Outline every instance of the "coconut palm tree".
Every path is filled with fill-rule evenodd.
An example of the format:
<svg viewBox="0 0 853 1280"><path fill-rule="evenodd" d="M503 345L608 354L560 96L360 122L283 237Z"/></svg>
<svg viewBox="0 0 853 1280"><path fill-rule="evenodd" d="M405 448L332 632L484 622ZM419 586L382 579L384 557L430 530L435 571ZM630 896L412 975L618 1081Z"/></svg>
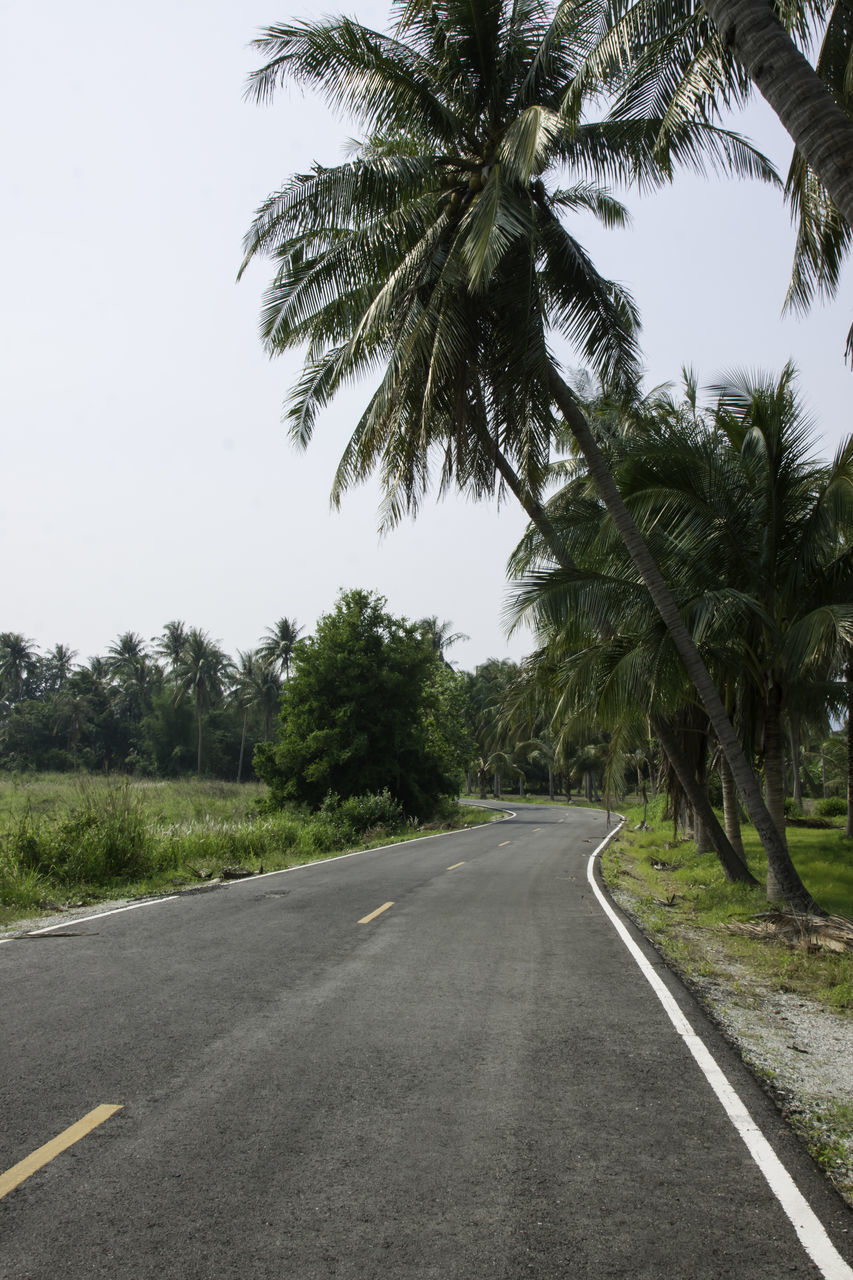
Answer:
<svg viewBox="0 0 853 1280"><path fill-rule="evenodd" d="M453 624L450 620L439 621L436 614L419 620L417 626L430 646L443 660L449 666L445 654L446 649L461 641L467 641L471 637L464 633L451 631Z"/></svg>
<svg viewBox="0 0 853 1280"><path fill-rule="evenodd" d="M259 712L263 719L263 731L264 741L270 741L272 720L280 702L282 683L274 664L262 656L259 651L238 652L238 662L232 670L232 695L235 703L242 711L242 728L237 780L241 781L249 715L254 711Z"/></svg>
<svg viewBox="0 0 853 1280"><path fill-rule="evenodd" d="M440 491L455 484L478 498L507 487L570 565L540 500L557 418L567 422L604 502L708 712L750 814L792 906L816 907L796 874L718 694L662 576L626 509L584 414L553 353L550 337L557 331L607 381L629 385L637 377L636 312L626 291L601 277L562 219L581 209L612 225L624 225L626 211L599 183L626 178L648 186L668 179L676 162L701 169L708 158L734 171L772 177L766 162L738 136L705 123L673 129L665 165L655 155L660 119L596 122L563 114L564 87L580 69L596 24L584 10L489 0L472 7L412 0L397 5L394 35L375 33L345 18L271 26L254 44L269 60L251 77L250 93L263 102L287 79L319 87L333 107L357 113L368 137L348 163L298 176L263 203L245 240L243 271L255 256L266 253L278 263L262 312L262 332L271 354L306 346L308 356L288 409L292 438L303 447L311 440L317 415L347 380L380 368L383 375L343 454L332 489L335 502L349 486L378 469L385 489L383 523L388 526L417 508L429 485L432 461L440 458ZM571 175L568 187L554 184L557 172Z"/></svg>
<svg viewBox="0 0 853 1280"><path fill-rule="evenodd" d="M10 704L24 697L28 680L34 671L38 658L38 653L36 645L20 633L2 632L0 636L0 689L4 702Z"/></svg>
<svg viewBox="0 0 853 1280"><path fill-rule="evenodd" d="M160 636L152 638L155 654L165 663L167 675L172 675L178 668L184 656L188 639L189 632L185 623L180 620L173 620L166 623Z"/></svg>
<svg viewBox="0 0 853 1280"><path fill-rule="evenodd" d="M289 678L294 647L304 628L297 625L296 620L282 616L272 628L267 628L264 639L260 642L257 651L258 656L270 664L282 674L285 679Z"/></svg>
<svg viewBox="0 0 853 1280"><path fill-rule="evenodd" d="M686 122L714 120L721 110L743 105L754 85L769 103L794 142L796 149L786 190L796 213L802 215L793 288L801 268L806 272L799 283L820 279L812 274L815 250L821 256L821 239L827 236L829 276L837 249L847 247L853 216L853 102L848 70L851 53L851 25L847 3L822 4L819 0L772 5L756 0L610 0L605 32L570 89L570 101L583 93L587 78L621 84L623 91L616 103L614 117L627 120L653 103L663 125L656 144L664 155L669 145L669 129L680 132ZM817 43L821 46L814 68L803 54Z"/></svg>
<svg viewBox="0 0 853 1280"><path fill-rule="evenodd" d="M619 441L618 472L620 487L677 589L682 609L737 713L742 734L763 754L768 806L784 842L784 711L796 714L826 698L830 673L853 630L853 555L846 536L853 523L853 439L843 443L830 467L815 461L809 453L810 425L796 396L793 367L787 366L778 380L734 375L717 392L716 411L709 426L692 410L659 422L657 432L642 434L635 415L632 434ZM619 547L608 546L578 479L548 504L554 524L585 521L585 543L577 531L572 539L576 555L589 546L598 575L583 589L594 594L599 617L611 618L611 631L601 633L598 647L617 673L625 660L620 653L632 621L639 636L650 626L627 597L608 607L619 573ZM577 585L560 582L557 570L521 589L520 602L580 617ZM535 562L536 543L529 538L516 559L519 566ZM768 862L768 897L780 897L773 861ZM736 832L728 822L731 799L723 772L729 842L738 847ZM649 707L655 727L669 755L666 727ZM663 679L646 668L645 681L662 689ZM587 664L597 648L587 643ZM628 648L632 665L639 649Z"/></svg>
<svg viewBox="0 0 853 1280"><path fill-rule="evenodd" d="M175 702L180 702L186 697L191 697L194 705L197 730L197 776L201 775L202 759L203 713L219 702L231 673L232 664L229 658L204 630L191 627L187 634L183 653L174 673L176 688Z"/></svg>

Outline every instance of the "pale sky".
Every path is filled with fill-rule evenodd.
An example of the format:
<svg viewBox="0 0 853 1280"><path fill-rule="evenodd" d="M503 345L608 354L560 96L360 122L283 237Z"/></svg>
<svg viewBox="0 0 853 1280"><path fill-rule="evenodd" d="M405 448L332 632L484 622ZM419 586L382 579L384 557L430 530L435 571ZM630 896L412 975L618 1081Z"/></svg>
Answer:
<svg viewBox="0 0 853 1280"><path fill-rule="evenodd" d="M0 0L2 295L0 341L5 367L0 389L4 474L0 522L3 582L0 630L21 631L44 649L62 641L87 659L128 629L150 638L174 617L208 630L231 653L250 648L283 613L310 628L343 588L368 587L386 594L391 611L414 618L434 614L472 637L450 654L469 670L490 656L520 658L531 644L524 634L507 641L501 623L506 558L525 525L519 511L448 498L380 541L376 535L378 492L371 485L348 496L340 513L329 512L328 493L338 457L369 388L342 397L320 420L311 449L294 452L280 423L281 406L300 363L296 357L269 362L257 336L259 302L270 268L261 262L237 285L242 236L263 196L314 161L337 162L356 128L333 118L318 100L287 90L265 109L242 101L245 79L258 60L247 45L260 27L278 21L337 10L247 0L150 0L144 7L99 0ZM681 364L693 364L704 383L733 366L778 370L793 357L817 424L817 451L828 455L850 428L851 378L842 355L851 315L848 277L842 300L803 319L780 319L794 236L779 194L755 184L680 177L672 190L643 199L628 194L633 229L610 233L584 222L576 232L600 269L630 287L640 308L649 385L678 378ZM786 171L791 144L761 103L739 125ZM370 26L385 26L387 4L362 0L345 8Z"/></svg>

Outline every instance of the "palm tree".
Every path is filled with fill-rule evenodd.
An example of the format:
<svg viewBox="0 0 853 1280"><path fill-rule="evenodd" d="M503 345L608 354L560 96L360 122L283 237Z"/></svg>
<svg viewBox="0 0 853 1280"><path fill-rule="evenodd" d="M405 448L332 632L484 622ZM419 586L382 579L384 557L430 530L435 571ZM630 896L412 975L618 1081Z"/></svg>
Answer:
<svg viewBox="0 0 853 1280"><path fill-rule="evenodd" d="M165 662L167 673L173 674L179 666L185 653L189 632L185 622L178 620L173 620L166 623L160 636L152 638L155 653Z"/></svg>
<svg viewBox="0 0 853 1280"><path fill-rule="evenodd" d="M0 688L4 701L11 703L19 700L24 697L28 680L35 668L38 656L36 645L20 633L2 632L0 636Z"/></svg>
<svg viewBox="0 0 853 1280"><path fill-rule="evenodd" d="M591 475L706 709L769 858L775 861L787 901L808 910L816 906L795 872L718 694L665 582L626 509L584 414L554 358L549 336L557 330L607 382L629 385L637 378L636 313L628 293L600 276L561 218L584 209L611 225L624 225L626 211L597 182L603 177L658 184L672 172L654 157L661 121L650 116L625 122L581 123L581 101L572 119L561 113L565 85L580 69L592 32L588 14L489 0L465 8L415 0L395 6L399 20L394 35L379 35L346 18L271 27L254 44L269 60L252 78L249 92L266 101L286 78L318 86L334 107L357 112L369 136L348 163L298 176L263 203L246 238L243 270L259 253L274 257L278 266L262 312L262 332L271 354L307 345L306 363L288 408L292 438L304 448L311 439L317 415L346 381L384 365L384 373L339 462L332 497L379 469L385 492L383 524L390 525L417 508L429 485L432 459L441 456L440 491L455 484L478 498L508 487L570 567L541 502L558 410L576 439ZM707 156L734 171L770 177L768 164L737 136L706 124L673 130L670 154L700 170ZM572 170L572 186L545 185L557 170Z"/></svg>
<svg viewBox="0 0 853 1280"><path fill-rule="evenodd" d="M265 634L258 647L257 654L269 663L283 675L285 679L289 679L291 663L295 644L304 629L296 624L296 620L282 616L272 628L267 628Z"/></svg>
<svg viewBox="0 0 853 1280"><path fill-rule="evenodd" d="M794 370L788 365L778 380L734 375L717 392L717 408L710 427L692 410L659 422L656 434L643 434L635 416L632 434L619 442L618 480L634 515L651 536L693 629L711 660L748 741L763 751L768 806L784 842L784 711L796 714L826 698L827 681L840 649L853 633L853 552L845 540L853 521L853 439L842 444L831 467L816 463L809 455L810 425L795 395ZM581 615L577 591L592 593L599 616L610 618L610 634L602 634L600 648L616 673L625 660L620 650L637 611L619 586L619 558L606 560L607 543L578 481L551 501L549 510L556 525L570 517L584 526L573 538L574 547L594 550L597 575L586 586L561 584L553 571L520 592L519 601ZM528 539L516 561L520 569L535 561L536 545ZM780 897L773 860L768 866L768 897ZM650 707L655 728L668 754L667 727ZM646 668L645 681L662 691L662 677ZM616 610L606 598L619 589L624 595ZM640 635L649 624L640 617L633 624ZM739 848L736 833L727 820L730 843ZM723 770L727 819L731 801ZM637 649L629 649L632 671Z"/></svg>
<svg viewBox="0 0 853 1280"><path fill-rule="evenodd" d="M786 188L796 210L805 212L800 234L829 233L830 242L846 248L853 219L853 104L848 73L851 45L849 8L839 0L829 6L814 0L773 7L762 0L629 0L614 0L608 7L609 28L572 86L570 98L577 99L590 76L595 83L603 75L611 86L623 76L623 92L616 105L616 117L627 121L638 109L647 112L652 101L663 122L657 145L664 155L670 144L670 129L679 134L686 122L713 120L720 109L742 106L753 86L766 98L797 148ZM814 68L803 53L822 34L824 39ZM797 259L808 268L809 247L801 240ZM810 249L819 248L819 238L814 238Z"/></svg>
<svg viewBox="0 0 853 1280"><path fill-rule="evenodd" d="M197 628L192 628L188 631L183 652L174 674L176 685L175 701L179 702L188 696L192 697L196 716L197 734L197 776L201 775L202 757L203 713L219 701L231 672L232 662L206 632Z"/></svg>
<svg viewBox="0 0 853 1280"><path fill-rule="evenodd" d="M418 620L417 626L432 649L443 661L446 665L450 665L447 660L445 654L446 649L461 641L466 641L471 638L465 633L452 631L452 622L448 620L439 623L438 616L435 615Z"/></svg>
<svg viewBox="0 0 853 1280"><path fill-rule="evenodd" d="M264 741L270 741L272 719L278 707L281 695L281 680L273 664L257 651L242 652L238 650L238 662L232 671L233 686L232 690L234 701L243 712L240 752L238 766L237 782L241 781L249 714L253 711L259 711L263 718L263 729Z"/></svg>

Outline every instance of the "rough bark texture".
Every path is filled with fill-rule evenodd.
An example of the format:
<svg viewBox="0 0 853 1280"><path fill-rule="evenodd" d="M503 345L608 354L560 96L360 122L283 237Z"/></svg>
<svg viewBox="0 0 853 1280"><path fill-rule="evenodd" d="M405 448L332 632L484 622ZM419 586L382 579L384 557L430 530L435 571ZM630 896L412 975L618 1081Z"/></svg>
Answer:
<svg viewBox="0 0 853 1280"><path fill-rule="evenodd" d="M755 826L784 899L792 909L818 913L822 912L803 884L763 800L758 782L727 716L718 692L690 635L673 597L626 506L581 410L570 389L556 371L551 370L551 389L554 399L576 439L597 489L664 623L692 684L696 688L722 749L729 760L738 789L751 820Z"/></svg>
<svg viewBox="0 0 853 1280"><path fill-rule="evenodd" d="M836 103L832 95L805 57L801 54L774 15L767 0L705 0L704 7L716 25L724 42L777 115L799 150L821 181L848 223L853 226L853 121Z"/></svg>

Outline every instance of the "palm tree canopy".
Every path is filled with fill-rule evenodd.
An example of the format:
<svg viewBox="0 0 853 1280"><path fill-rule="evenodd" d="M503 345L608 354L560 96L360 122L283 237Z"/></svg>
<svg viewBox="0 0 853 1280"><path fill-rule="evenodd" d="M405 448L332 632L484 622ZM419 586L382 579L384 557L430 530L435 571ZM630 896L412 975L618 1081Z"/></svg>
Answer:
<svg viewBox="0 0 853 1280"><path fill-rule="evenodd" d="M270 665L273 670L277 670L289 676L295 644L305 628L299 626L296 621L285 616L280 618L272 628L267 628L265 638L260 641L256 656Z"/></svg>
<svg viewBox="0 0 853 1280"><path fill-rule="evenodd" d="M245 241L244 267L259 253L273 258L277 267L263 306L262 334L271 353L304 346L306 362L287 411L293 441L307 446L318 414L344 383L369 373L379 382L344 452L333 484L333 499L378 468L385 492L384 525L417 508L437 463L442 491L453 483L479 497L495 492L499 477L537 495L545 479L554 423L549 376L555 364L550 342L558 335L607 380L630 382L638 375L637 312L627 291L599 274L566 221L580 211L610 226L625 226L628 214L603 183L634 182L650 188L668 179L675 163L700 169L708 162L767 177L769 167L736 136L703 123L673 130L665 162L654 151L660 123L652 118L595 122L581 115L588 98L564 113L565 90L590 48L597 12L582 4L571 10L540 0L485 0L477 5L400 0L393 34L378 34L347 18L271 26L254 44L268 60L251 78L250 93L263 102L286 80L319 89L333 108L356 116L365 136L347 163L298 175L261 205Z"/></svg>

